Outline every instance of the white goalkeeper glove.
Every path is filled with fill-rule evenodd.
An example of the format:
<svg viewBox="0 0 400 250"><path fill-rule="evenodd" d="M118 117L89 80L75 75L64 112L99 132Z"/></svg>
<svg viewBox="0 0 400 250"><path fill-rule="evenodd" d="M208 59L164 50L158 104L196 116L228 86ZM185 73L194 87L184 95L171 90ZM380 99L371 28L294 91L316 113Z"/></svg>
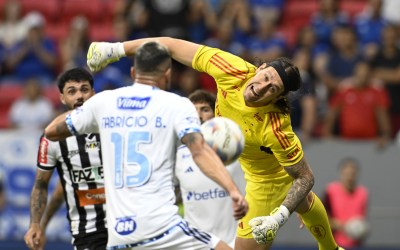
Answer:
<svg viewBox="0 0 400 250"><path fill-rule="evenodd" d="M264 216L256 217L250 220L249 224L252 229L252 234L254 238L258 244L272 244L273 240L275 239L278 229L285 224L288 219L290 215L289 209L282 205L278 208L274 209L270 216Z"/></svg>
<svg viewBox="0 0 400 250"><path fill-rule="evenodd" d="M114 43L104 42L92 42L89 48L87 55L87 64L89 68L92 72L96 72L102 69L109 64L118 61L122 57L126 56L122 43L118 42Z"/></svg>

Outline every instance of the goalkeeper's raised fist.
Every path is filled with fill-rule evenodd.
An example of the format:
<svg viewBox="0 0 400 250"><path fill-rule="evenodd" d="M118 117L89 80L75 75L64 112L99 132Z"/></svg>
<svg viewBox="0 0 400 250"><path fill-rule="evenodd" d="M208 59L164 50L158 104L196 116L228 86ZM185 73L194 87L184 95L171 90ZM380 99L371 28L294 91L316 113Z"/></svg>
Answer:
<svg viewBox="0 0 400 250"><path fill-rule="evenodd" d="M92 72L96 72L102 69L111 63L118 61L121 57L125 56L125 52L123 46L123 44L119 42L115 43L101 42L92 42L89 48L87 55L87 64L89 68Z"/></svg>

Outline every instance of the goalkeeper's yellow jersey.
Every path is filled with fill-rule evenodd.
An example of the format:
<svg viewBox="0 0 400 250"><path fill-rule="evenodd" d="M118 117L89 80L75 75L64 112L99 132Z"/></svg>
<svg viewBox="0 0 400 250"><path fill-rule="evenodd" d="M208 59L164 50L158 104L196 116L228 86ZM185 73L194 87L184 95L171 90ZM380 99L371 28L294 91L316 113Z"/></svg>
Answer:
<svg viewBox="0 0 400 250"><path fill-rule="evenodd" d="M245 136L245 145L244 150L239 159L247 178L255 182L267 182L274 174L282 171L282 166L290 166L300 161L303 156L303 152L300 141L293 131L289 114L284 114L273 104L261 107L249 107L245 105L243 94L245 87L250 79L254 76L257 68L252 64L234 55L219 49L203 46L198 49L192 63L192 67L198 71L205 72L212 76L216 82L218 90L215 111L216 116L222 116L230 118L239 124ZM267 174L270 178L264 178Z"/></svg>

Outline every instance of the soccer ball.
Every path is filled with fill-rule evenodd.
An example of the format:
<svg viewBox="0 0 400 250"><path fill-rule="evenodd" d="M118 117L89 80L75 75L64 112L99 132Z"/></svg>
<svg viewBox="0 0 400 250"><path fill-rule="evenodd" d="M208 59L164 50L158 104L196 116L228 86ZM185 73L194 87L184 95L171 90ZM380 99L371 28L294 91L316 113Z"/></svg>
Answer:
<svg viewBox="0 0 400 250"><path fill-rule="evenodd" d="M352 219L345 224L345 232L348 236L354 240L360 240L366 237L369 232L369 227L367 222L362 218L356 218Z"/></svg>
<svg viewBox="0 0 400 250"><path fill-rule="evenodd" d="M225 117L215 117L209 120L208 120L201 125L201 130L205 140L210 147L215 151L225 165L228 165L236 160L242 152L244 147L244 136L239 126L233 121Z"/></svg>

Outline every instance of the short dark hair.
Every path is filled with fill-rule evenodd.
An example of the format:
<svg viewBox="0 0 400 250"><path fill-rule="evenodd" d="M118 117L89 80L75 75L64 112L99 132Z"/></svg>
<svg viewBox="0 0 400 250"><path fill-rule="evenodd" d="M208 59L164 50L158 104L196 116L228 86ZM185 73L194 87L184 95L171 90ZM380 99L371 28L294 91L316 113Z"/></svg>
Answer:
<svg viewBox="0 0 400 250"><path fill-rule="evenodd" d="M136 52L134 58L134 63L136 71L143 73L153 73L162 72L171 66L172 60L167 49L163 46L157 42L147 42L139 47Z"/></svg>
<svg viewBox="0 0 400 250"><path fill-rule="evenodd" d="M193 103L208 103L211 108L215 108L216 97L215 94L212 93L208 91L202 89L198 89L191 93L188 98Z"/></svg>
<svg viewBox="0 0 400 250"><path fill-rule="evenodd" d="M73 68L66 71L59 76L57 82L60 93L63 93L63 87L64 89L66 83L70 81L77 81L75 82L88 81L93 89L94 84L93 77L88 71L83 68L79 67L76 68Z"/></svg>

